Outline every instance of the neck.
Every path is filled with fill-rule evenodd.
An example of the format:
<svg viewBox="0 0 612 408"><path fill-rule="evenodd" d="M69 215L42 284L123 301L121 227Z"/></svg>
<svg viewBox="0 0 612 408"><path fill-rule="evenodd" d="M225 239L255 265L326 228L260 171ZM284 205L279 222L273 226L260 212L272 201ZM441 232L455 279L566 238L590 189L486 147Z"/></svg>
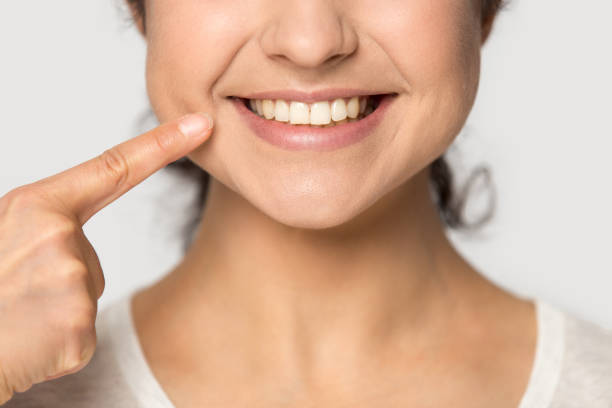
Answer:
<svg viewBox="0 0 612 408"><path fill-rule="evenodd" d="M340 226L321 230L308 230L289 227L271 219L238 195L212 178L205 211L191 247L173 275L175 299L198 320L204 318L209 323L217 318L221 326L233 334L232 341L248 341L251 346L276 350L286 358L308 355L314 359L321 353L321 360L334 347L360 355L402 337L414 340L444 320L460 301L468 297L465 290L476 274L453 249L447 239L428 190L428 174L424 171L388 194L351 221Z"/></svg>

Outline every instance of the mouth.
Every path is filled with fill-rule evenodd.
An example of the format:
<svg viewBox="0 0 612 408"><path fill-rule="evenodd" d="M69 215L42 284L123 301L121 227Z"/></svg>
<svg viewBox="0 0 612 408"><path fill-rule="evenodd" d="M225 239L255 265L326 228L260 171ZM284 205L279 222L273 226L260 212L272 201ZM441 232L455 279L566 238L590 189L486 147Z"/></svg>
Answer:
<svg viewBox="0 0 612 408"><path fill-rule="evenodd" d="M361 120L373 113L380 105L381 99L390 94L377 94L373 95L354 96L350 98L337 98L333 100L316 102L311 104L294 101L288 101L281 99L252 99L236 97L248 110L262 118L284 123L295 126L324 127L332 127Z"/></svg>
<svg viewBox="0 0 612 408"><path fill-rule="evenodd" d="M397 97L398 93L357 95L317 101L310 103L285 99L248 98L233 96L229 98L252 131L262 139L269 143L287 150L305 150L326 151L338 149L357 142L372 134L381 122L388 108Z"/></svg>

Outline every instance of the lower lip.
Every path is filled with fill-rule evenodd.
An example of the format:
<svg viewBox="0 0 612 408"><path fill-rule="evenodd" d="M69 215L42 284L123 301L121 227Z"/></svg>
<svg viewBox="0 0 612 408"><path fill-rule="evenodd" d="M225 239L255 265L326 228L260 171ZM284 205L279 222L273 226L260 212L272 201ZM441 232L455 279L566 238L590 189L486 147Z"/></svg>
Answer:
<svg viewBox="0 0 612 408"><path fill-rule="evenodd" d="M256 135L267 142L278 147L288 150L302 150L325 151L336 150L357 143L373 133L382 120L390 105L395 99L395 95L386 95L381 99L378 108L363 119L353 122L349 122L326 128L313 127L306 125L293 125L283 122L262 118L247 108L241 99L236 98L232 99L238 111Z"/></svg>

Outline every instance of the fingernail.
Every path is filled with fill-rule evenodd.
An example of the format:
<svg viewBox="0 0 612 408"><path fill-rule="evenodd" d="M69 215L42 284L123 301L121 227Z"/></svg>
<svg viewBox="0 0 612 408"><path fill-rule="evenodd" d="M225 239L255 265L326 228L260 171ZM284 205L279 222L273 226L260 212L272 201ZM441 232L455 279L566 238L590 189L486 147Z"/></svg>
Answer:
<svg viewBox="0 0 612 408"><path fill-rule="evenodd" d="M205 113L197 112L197 113L185 115L179 121L179 127L181 131L187 136L192 137L197 137L201 135L213 127L213 119L209 114Z"/></svg>

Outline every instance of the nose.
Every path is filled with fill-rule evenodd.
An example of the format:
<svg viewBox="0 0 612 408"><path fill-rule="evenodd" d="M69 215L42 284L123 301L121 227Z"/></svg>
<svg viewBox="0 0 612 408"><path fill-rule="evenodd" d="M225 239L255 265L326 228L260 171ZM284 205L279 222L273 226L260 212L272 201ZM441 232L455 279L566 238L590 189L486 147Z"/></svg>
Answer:
<svg viewBox="0 0 612 408"><path fill-rule="evenodd" d="M279 60L304 68L313 68L325 65L327 66L336 64L350 55L357 49L358 39L355 30L336 10L334 6L335 1L327 0L271 0L269 5L277 11L260 38L262 50L270 58Z"/></svg>

